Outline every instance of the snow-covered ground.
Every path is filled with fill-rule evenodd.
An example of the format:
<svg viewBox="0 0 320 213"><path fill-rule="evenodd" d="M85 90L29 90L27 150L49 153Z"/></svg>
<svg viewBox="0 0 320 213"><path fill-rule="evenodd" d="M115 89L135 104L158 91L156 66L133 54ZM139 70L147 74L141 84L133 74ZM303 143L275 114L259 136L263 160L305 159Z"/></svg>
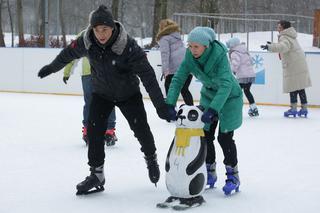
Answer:
<svg viewBox="0 0 320 213"><path fill-rule="evenodd" d="M169 196L165 186L165 176L164 167L165 157L174 132L174 124L163 121L158 118L150 100L144 100L150 125L156 141L161 172L161 177L157 189L148 179L146 166L138 143L121 113L117 109L117 133L119 140L115 146L106 148L106 161L105 165L106 183L104 192L87 196L75 196L75 186L89 174L87 163L87 149L81 138L81 125L83 100L81 96L67 96L0 93L1 136L0 143L0 190L0 213L18 213L97 212L135 212L144 213L173 211L158 209L154 206ZM245 105L243 112L244 118L242 127L235 132L235 139L237 143L241 183L240 192L227 198L221 190L225 179L221 149L216 142L218 173L217 188L204 192L204 197L207 202L201 207L190 210L190 212L251 213L299 213L303 212L314 213L319 212L320 206L319 200L320 188L318 182L320 178L319 142L320 132L320 109L310 109L310 116L306 118L286 118L282 117L285 107L259 106L261 117L251 118L246 114L249 106Z"/></svg>

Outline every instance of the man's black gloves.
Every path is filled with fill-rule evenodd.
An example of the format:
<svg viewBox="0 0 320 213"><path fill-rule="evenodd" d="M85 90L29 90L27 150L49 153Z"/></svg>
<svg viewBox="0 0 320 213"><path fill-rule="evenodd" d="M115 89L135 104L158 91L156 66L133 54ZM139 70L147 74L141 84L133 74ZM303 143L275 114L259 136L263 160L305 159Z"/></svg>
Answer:
<svg viewBox="0 0 320 213"><path fill-rule="evenodd" d="M208 108L208 110L202 115L201 120L202 122L211 124L212 123L214 122L212 121L216 121L220 118L218 118L218 114L214 109Z"/></svg>
<svg viewBox="0 0 320 213"><path fill-rule="evenodd" d="M262 45L260 46L262 50L268 50L269 47L267 46L271 44L270 40L269 42L268 40L266 45Z"/></svg>
<svg viewBox="0 0 320 213"><path fill-rule="evenodd" d="M175 111L173 106L171 106L166 104L164 105L163 106L156 109L157 113L159 117L160 118L165 120L169 122L172 120L176 121L176 112L174 116L174 118L171 113L172 113L172 111L171 107L173 107L174 112Z"/></svg>
<svg viewBox="0 0 320 213"><path fill-rule="evenodd" d="M170 121L176 121L177 119L177 111L175 110L175 106L170 105L166 105L168 106L169 117Z"/></svg>
<svg viewBox="0 0 320 213"><path fill-rule="evenodd" d="M54 71L51 67L50 65L45 65L47 66L42 67L40 71L38 73L38 77L43 78L53 73L54 73Z"/></svg>
<svg viewBox="0 0 320 213"><path fill-rule="evenodd" d="M63 81L66 85L67 83L67 82L69 79L69 77L65 77L64 75L63 80Z"/></svg>

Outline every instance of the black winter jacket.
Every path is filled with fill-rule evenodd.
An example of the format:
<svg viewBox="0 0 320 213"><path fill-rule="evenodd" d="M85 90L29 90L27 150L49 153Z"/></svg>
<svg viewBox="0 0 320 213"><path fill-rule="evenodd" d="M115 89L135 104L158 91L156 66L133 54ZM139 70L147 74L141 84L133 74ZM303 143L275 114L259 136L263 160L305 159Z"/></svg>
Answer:
<svg viewBox="0 0 320 213"><path fill-rule="evenodd" d="M90 26L86 30L79 38L71 43L67 48L63 49L51 64L49 65L51 69L57 72L70 62L75 59L85 56L88 58L91 66L92 86L94 92L111 101L123 101L140 91L138 75L141 80L152 101L154 106L158 109L165 106L165 102L153 69L151 65L150 65L144 52L138 45L135 40L128 35L120 23L116 21L116 27L118 27L119 33L113 44L104 48L96 42L93 34L93 30Z"/></svg>

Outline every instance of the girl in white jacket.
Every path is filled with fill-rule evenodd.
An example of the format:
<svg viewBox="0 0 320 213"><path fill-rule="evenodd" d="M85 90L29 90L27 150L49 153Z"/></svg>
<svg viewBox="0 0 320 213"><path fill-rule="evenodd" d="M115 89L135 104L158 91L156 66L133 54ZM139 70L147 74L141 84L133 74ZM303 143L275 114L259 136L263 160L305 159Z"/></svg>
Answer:
<svg viewBox="0 0 320 213"><path fill-rule="evenodd" d="M245 95L248 100L250 108L248 112L249 116L257 116L259 115L257 107L253 96L250 90L252 84L255 80L256 75L254 71L252 63L250 54L248 52L246 47L244 43L240 43L239 39L235 37L229 39L226 44L229 49L229 58L231 66L232 72L235 74L240 86L243 90Z"/></svg>

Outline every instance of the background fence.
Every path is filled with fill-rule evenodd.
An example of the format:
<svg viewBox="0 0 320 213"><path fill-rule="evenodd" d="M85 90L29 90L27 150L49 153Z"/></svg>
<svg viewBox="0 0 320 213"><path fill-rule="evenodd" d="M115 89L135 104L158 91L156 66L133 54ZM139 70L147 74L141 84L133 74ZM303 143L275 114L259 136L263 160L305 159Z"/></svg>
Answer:
<svg viewBox="0 0 320 213"><path fill-rule="evenodd" d="M273 41L273 34L276 29L277 24L279 20L287 20L291 22L293 27L295 27L296 31L301 33L312 34L313 32L313 17L297 15L287 14L230 14L212 13L208 14L190 13L173 13L173 20L177 22L180 26L183 33L188 34L194 27L199 26L208 26L213 28L217 34L219 41L220 39L220 34L230 34L231 37L233 37L233 33L247 33L247 44L249 47L250 36L250 32L266 31L270 31L270 41Z"/></svg>

